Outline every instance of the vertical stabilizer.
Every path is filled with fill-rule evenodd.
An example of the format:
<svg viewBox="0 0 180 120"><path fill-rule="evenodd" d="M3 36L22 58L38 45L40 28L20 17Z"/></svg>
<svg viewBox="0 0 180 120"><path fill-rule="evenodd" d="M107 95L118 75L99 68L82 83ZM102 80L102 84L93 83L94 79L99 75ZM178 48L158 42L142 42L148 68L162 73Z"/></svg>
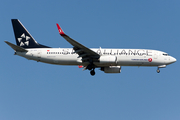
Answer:
<svg viewBox="0 0 180 120"><path fill-rule="evenodd" d="M49 47L42 45L36 42L35 40L23 25L18 19L12 19L11 22L12 20L12 24L13 28L16 41L16 44L21 47L26 48L49 48Z"/></svg>

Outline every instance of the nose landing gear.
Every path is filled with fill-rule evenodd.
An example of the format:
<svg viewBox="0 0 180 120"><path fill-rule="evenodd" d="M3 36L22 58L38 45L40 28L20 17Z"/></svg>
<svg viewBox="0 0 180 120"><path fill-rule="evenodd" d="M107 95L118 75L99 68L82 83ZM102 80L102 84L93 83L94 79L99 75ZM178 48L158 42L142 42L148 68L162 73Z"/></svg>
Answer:
<svg viewBox="0 0 180 120"><path fill-rule="evenodd" d="M160 73L159 67L157 70L157 73Z"/></svg>
<svg viewBox="0 0 180 120"><path fill-rule="evenodd" d="M160 65L159 67L158 65L157 72L157 73L161 73L160 72L159 68L165 68L167 66L165 65Z"/></svg>

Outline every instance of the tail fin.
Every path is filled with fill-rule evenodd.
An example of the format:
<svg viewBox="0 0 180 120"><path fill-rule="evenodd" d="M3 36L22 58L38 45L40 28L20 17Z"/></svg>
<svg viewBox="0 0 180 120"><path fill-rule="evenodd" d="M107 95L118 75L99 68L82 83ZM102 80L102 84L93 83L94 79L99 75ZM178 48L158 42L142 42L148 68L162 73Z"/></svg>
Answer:
<svg viewBox="0 0 180 120"><path fill-rule="evenodd" d="M16 44L21 47L26 48L49 48L49 47L42 45L36 42L35 40L31 35L26 29L21 22L17 19L13 19L11 20L12 22L13 28L16 41Z"/></svg>

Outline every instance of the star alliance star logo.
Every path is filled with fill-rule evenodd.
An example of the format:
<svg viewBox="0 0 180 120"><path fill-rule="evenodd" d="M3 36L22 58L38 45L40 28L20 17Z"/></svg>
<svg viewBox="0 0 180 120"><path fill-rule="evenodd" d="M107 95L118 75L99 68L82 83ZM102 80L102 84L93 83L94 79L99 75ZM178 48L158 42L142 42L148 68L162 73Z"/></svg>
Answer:
<svg viewBox="0 0 180 120"><path fill-rule="evenodd" d="M25 35L25 33L23 33L19 39L18 37L18 40L20 44L20 46L26 46L24 45L29 46L29 43L30 37Z"/></svg>

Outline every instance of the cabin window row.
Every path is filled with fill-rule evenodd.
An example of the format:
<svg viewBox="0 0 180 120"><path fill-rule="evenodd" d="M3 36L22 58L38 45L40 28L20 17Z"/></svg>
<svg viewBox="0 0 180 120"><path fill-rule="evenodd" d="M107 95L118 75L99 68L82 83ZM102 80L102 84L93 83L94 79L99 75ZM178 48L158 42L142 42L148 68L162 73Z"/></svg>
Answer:
<svg viewBox="0 0 180 120"><path fill-rule="evenodd" d="M102 53L105 55L146 55L146 53L113 53L115 54L111 53Z"/></svg>
<svg viewBox="0 0 180 120"><path fill-rule="evenodd" d="M102 53L105 55L146 55L146 53L113 53L115 54L111 53ZM73 52L47 52L47 54L76 54Z"/></svg>
<svg viewBox="0 0 180 120"><path fill-rule="evenodd" d="M47 52L47 54L75 54L73 52L69 53L71 52Z"/></svg>

